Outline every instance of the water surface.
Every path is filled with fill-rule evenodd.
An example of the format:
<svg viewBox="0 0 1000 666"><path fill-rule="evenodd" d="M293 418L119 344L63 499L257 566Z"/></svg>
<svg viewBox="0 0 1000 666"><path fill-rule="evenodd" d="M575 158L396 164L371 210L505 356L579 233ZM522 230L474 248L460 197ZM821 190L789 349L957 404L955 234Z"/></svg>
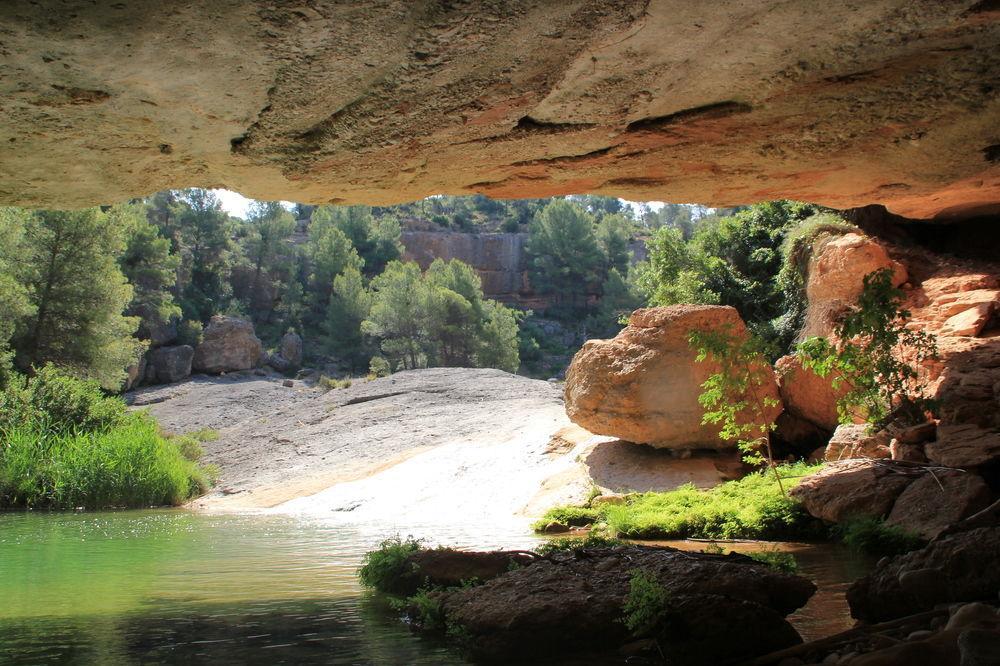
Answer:
<svg viewBox="0 0 1000 666"><path fill-rule="evenodd" d="M0 663L46 664L73 663L372 664L450 665L467 663L449 649L414 636L382 602L360 588L355 575L363 554L388 536L413 534L440 543L470 548L526 548L539 541L520 526L481 528L454 526L349 523L342 518L286 514L204 514L178 510L153 510L133 512L59 513L0 513ZM842 591L860 570L846 554L832 547L786 545L798 559L801 573L818 581L822 592L792 619L807 640L849 627Z"/></svg>

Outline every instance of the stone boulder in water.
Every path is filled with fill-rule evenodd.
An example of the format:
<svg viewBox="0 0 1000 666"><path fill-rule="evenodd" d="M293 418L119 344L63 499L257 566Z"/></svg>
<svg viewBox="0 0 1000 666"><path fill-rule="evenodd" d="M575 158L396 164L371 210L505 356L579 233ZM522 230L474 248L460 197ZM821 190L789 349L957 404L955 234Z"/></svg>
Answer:
<svg viewBox="0 0 1000 666"><path fill-rule="evenodd" d="M696 362L696 351L688 341L692 331L727 331L738 338L747 336L746 326L735 309L729 306L675 305L635 310L627 326L612 340L589 340L576 355L567 373L565 389L566 412L573 422L594 433L661 448L689 449L702 448L730 448L734 444L719 437L719 426L703 423L704 408L698 402L703 383L720 368L713 361ZM763 392L778 402L778 390L771 367L763 364L757 370L766 376ZM780 405L771 409L770 420L776 418L781 411Z"/></svg>

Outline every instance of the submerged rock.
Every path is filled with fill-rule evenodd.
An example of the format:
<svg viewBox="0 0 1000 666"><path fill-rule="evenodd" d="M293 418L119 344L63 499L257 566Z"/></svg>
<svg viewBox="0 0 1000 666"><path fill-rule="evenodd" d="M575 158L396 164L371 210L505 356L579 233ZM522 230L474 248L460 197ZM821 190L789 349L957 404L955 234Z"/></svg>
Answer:
<svg viewBox="0 0 1000 666"><path fill-rule="evenodd" d="M669 601L665 617L652 631L665 655L684 664L714 664L727 659L746 658L798 643L801 639L784 617L807 602L816 587L804 578L782 573L744 557L686 553L674 549L635 546L590 548L570 553L556 553L525 568L510 571L481 586L444 592L437 595L448 622L461 627L474 658L509 663L583 652L591 654L613 651L634 639L621 620L633 573L639 570L655 579L667 592Z"/></svg>
<svg viewBox="0 0 1000 666"><path fill-rule="evenodd" d="M565 389L566 412L572 421L592 432L661 448L732 448L734 444L719 438L719 426L702 422L704 411L698 400L703 384L720 367L712 361L696 362L696 351L689 342L691 332L727 332L740 339L747 335L746 327L735 309L729 306L675 305L635 310L627 326L612 340L589 340L576 355L567 373ZM763 365L757 370L764 375L763 393L778 401L778 391L771 367ZM770 420L776 418L781 411L780 405L771 409Z"/></svg>
<svg viewBox="0 0 1000 666"><path fill-rule="evenodd" d="M194 370L211 374L252 369L258 365L262 350L262 343L255 335L253 325L248 321L234 317L215 315L205 329L202 341L195 350L192 366Z"/></svg>
<svg viewBox="0 0 1000 666"><path fill-rule="evenodd" d="M1000 587L1000 525L961 532L937 539L922 549L880 562L874 571L854 583L847 591L847 598L853 617L869 622L880 622L933 608L936 604L983 600L996 601Z"/></svg>

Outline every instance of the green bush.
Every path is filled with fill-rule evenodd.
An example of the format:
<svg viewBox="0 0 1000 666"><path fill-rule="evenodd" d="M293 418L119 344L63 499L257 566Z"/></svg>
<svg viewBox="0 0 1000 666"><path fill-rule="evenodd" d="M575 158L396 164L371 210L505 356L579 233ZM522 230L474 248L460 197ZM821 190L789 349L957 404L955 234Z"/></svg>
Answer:
<svg viewBox="0 0 1000 666"><path fill-rule="evenodd" d="M556 552L574 552L589 548L606 548L618 546L624 543L620 540L599 534L590 533L583 537L561 537L552 539L533 550L538 554L544 556Z"/></svg>
<svg viewBox="0 0 1000 666"><path fill-rule="evenodd" d="M549 510L538 520L533 525L534 531L542 531L546 525L553 522L562 524L571 527L580 527L589 525L597 521L600 517L598 510L584 507L565 506L553 508Z"/></svg>
<svg viewBox="0 0 1000 666"><path fill-rule="evenodd" d="M383 356L375 356L370 360L369 369L370 374L377 378L385 377L391 374L391 368L389 363Z"/></svg>
<svg viewBox="0 0 1000 666"><path fill-rule="evenodd" d="M791 553L777 550L778 549L766 549L761 551L746 553L750 558L758 562L787 573L795 573L798 569L798 564L794 557Z"/></svg>
<svg viewBox="0 0 1000 666"><path fill-rule="evenodd" d="M377 549L366 553L358 573L361 583L365 586L381 592L392 594L404 594L411 588L414 569L409 557L420 549L420 542L411 538L404 540L397 536L382 541Z"/></svg>
<svg viewBox="0 0 1000 666"><path fill-rule="evenodd" d="M922 547L925 543L921 538L893 525L886 524L883 520L875 518L859 518L840 524L834 528L834 532L843 542L856 551L878 556L893 556L905 553Z"/></svg>
<svg viewBox="0 0 1000 666"><path fill-rule="evenodd" d="M352 381L350 378L340 379L331 378L323 374L318 381L319 386L325 390L342 389L348 388L352 385Z"/></svg>
<svg viewBox="0 0 1000 666"><path fill-rule="evenodd" d="M132 414L113 427L89 432L49 431L37 423L28 423L3 431L0 449L0 507L27 508L132 508L158 505L178 505L210 487L212 473L184 457L177 446L160 435L157 425L146 415Z"/></svg>
<svg viewBox="0 0 1000 666"><path fill-rule="evenodd" d="M124 422L127 412L125 404L121 399L105 396L97 381L77 379L48 363L34 377L28 378L14 376L0 393L0 431L28 426L59 433L100 431Z"/></svg>
<svg viewBox="0 0 1000 666"><path fill-rule="evenodd" d="M669 605L670 597L668 591L660 585L655 576L640 570L632 570L630 580L630 588L624 604L622 621L635 637L646 635L657 629L664 621L669 613Z"/></svg>
<svg viewBox="0 0 1000 666"><path fill-rule="evenodd" d="M196 320L184 320L178 324L177 344L182 345L188 345L194 347L202 342L203 334L203 326L201 322Z"/></svg>

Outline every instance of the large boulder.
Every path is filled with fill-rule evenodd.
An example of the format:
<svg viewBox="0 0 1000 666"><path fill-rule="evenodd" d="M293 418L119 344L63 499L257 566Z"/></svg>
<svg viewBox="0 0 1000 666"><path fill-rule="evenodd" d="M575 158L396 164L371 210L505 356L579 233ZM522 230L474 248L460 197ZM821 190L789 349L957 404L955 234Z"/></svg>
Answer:
<svg viewBox="0 0 1000 666"><path fill-rule="evenodd" d="M939 538L924 548L887 560L880 561L874 571L854 583L847 591L847 598L853 617L868 622L881 622L931 609L937 604L964 601L988 600L995 601L1000 590L1000 527L993 526L966 531Z"/></svg>
<svg viewBox="0 0 1000 666"><path fill-rule="evenodd" d="M775 367L781 398L787 411L828 431L833 431L839 424L837 401L847 392L846 384L834 389L832 377L821 377L803 366L797 355L791 354L781 358L776 362Z"/></svg>
<svg viewBox="0 0 1000 666"><path fill-rule="evenodd" d="M303 353L303 342L301 337L293 331L288 331L281 339L279 345L279 353L293 368L297 368L301 365Z"/></svg>
<svg viewBox="0 0 1000 666"><path fill-rule="evenodd" d="M838 237L822 239L815 245L808 267L808 276L806 286L807 309L805 323L801 334L803 338L814 336L827 337L833 332L835 321L844 310L854 304L863 289L863 280L866 275L878 270L889 268L893 270L893 286L899 286L907 280L907 271L903 265L891 259L883 246L869 237L856 233L849 233Z"/></svg>
<svg viewBox="0 0 1000 666"><path fill-rule="evenodd" d="M666 548L626 546L614 548L589 549L577 554L556 555L495 578L482 586L447 592L439 596L446 618L466 630L474 657L505 663L521 663L525 657L540 658L580 653L595 656L633 639L621 619L633 572L642 571L666 590L669 600L665 622L653 632L671 663L712 664L747 658L798 643L801 639L783 617L806 603L816 587L804 578L785 574L733 553L728 556L688 553ZM724 630L728 640L717 640Z"/></svg>
<svg viewBox="0 0 1000 666"><path fill-rule="evenodd" d="M746 327L734 308L727 306L676 305L636 310L629 319L629 325L612 340L589 340L575 356L567 372L565 390L566 411L572 421L592 432L661 448L726 448L734 445L719 437L719 426L703 423L704 408L698 402L703 383L720 368L712 361L696 362L696 352L689 342L691 331L728 331L739 339L747 335ZM771 367L763 364L755 370L764 377L763 393L778 402L778 391ZM780 405L769 409L768 420L774 420L781 411Z"/></svg>
<svg viewBox="0 0 1000 666"><path fill-rule="evenodd" d="M803 479L801 483L790 491L791 496L799 500L808 513L825 521L837 523L853 518L875 517L880 518L888 514L899 496L912 481L912 477L895 473L890 469L866 460L857 459L830 463L818 472Z"/></svg>
<svg viewBox="0 0 1000 666"><path fill-rule="evenodd" d="M943 466L964 468L981 466L1000 460L1000 430L993 428L986 429L973 424L963 424L959 425L940 425L937 429L937 440L929 443L925 446L926 457L932 462Z"/></svg>
<svg viewBox="0 0 1000 666"><path fill-rule="evenodd" d="M898 497L886 521L926 540L935 538L950 526L988 506L992 497L991 491L983 479L978 474L958 471L937 471L926 473L907 487Z"/></svg>
<svg viewBox="0 0 1000 666"><path fill-rule="evenodd" d="M214 374L224 372L246 370L257 367L263 349L261 341L255 335L253 325L248 321L234 317L215 315L204 331L202 342L195 349L192 368L197 371Z"/></svg>
<svg viewBox="0 0 1000 666"><path fill-rule="evenodd" d="M856 458L867 458L878 459L891 457L891 436L884 430L873 433L869 431L869 424L845 424L837 427L826 447L824 457L828 461L835 461Z"/></svg>
<svg viewBox="0 0 1000 666"><path fill-rule="evenodd" d="M148 355L147 381L151 383L171 383L179 381L190 376L195 352L193 348L187 345L166 347L159 347L150 351Z"/></svg>

